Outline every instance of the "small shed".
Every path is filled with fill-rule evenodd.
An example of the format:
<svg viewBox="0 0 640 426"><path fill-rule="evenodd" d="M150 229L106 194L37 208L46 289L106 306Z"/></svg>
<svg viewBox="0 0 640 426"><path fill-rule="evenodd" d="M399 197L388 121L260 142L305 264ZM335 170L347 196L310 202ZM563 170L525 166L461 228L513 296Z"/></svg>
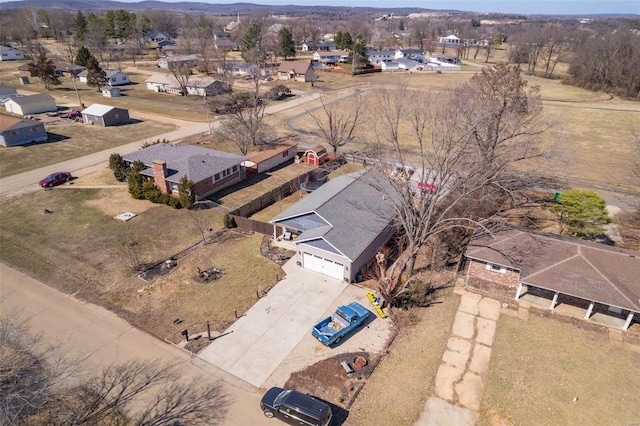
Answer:
<svg viewBox="0 0 640 426"><path fill-rule="evenodd" d="M81 112L84 123L93 124L104 126L103 127L129 123L130 119L129 114L127 109L99 104L93 104Z"/></svg>
<svg viewBox="0 0 640 426"><path fill-rule="evenodd" d="M312 149L306 150L303 156L305 163L312 165L319 166L326 161L328 156L325 148L321 146L318 146Z"/></svg>
<svg viewBox="0 0 640 426"><path fill-rule="evenodd" d="M104 97L120 97L121 93L119 89L115 87L104 87L106 88L102 88L101 92Z"/></svg>

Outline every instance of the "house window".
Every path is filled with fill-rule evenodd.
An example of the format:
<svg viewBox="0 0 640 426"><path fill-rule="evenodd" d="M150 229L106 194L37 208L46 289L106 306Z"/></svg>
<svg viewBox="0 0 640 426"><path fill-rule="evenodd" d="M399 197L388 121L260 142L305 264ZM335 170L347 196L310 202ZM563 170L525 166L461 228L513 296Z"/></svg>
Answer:
<svg viewBox="0 0 640 426"><path fill-rule="evenodd" d="M214 182L220 180L220 173L216 173L214 176Z"/></svg>
<svg viewBox="0 0 640 426"><path fill-rule="evenodd" d="M234 173L237 172L238 167L237 166L233 166L232 170Z"/></svg>
<svg viewBox="0 0 640 426"><path fill-rule="evenodd" d="M119 114L115 114L115 119L119 119Z"/></svg>
<svg viewBox="0 0 640 426"><path fill-rule="evenodd" d="M288 157L289 153L289 151L285 151L287 152L284 152L282 156L284 157L282 158L284 158Z"/></svg>
<svg viewBox="0 0 640 426"><path fill-rule="evenodd" d="M491 271L494 272L498 272L504 274L506 273L506 268L502 266L490 263L487 263L486 269Z"/></svg>

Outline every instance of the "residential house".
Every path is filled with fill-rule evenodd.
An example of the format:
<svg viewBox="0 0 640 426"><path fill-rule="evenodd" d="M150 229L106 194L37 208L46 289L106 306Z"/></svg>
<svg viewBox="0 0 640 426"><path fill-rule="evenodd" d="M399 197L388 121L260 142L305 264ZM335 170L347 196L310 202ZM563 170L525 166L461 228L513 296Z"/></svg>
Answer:
<svg viewBox="0 0 640 426"><path fill-rule="evenodd" d="M107 81L106 85L111 86L115 86L126 85L130 84L129 76L117 70L104 70L106 75ZM88 70L85 70L78 74L80 81L84 83L87 83Z"/></svg>
<svg viewBox="0 0 640 426"><path fill-rule="evenodd" d="M315 50L322 51L329 51L336 50L338 47L336 43L332 41L326 41L322 40L322 41L317 42L315 46Z"/></svg>
<svg viewBox="0 0 640 426"><path fill-rule="evenodd" d="M294 161L297 151L297 143L292 141L283 142L265 146L261 150L247 154L248 160L243 163L246 169L248 174L253 174L262 173L280 166L285 163Z"/></svg>
<svg viewBox="0 0 640 426"><path fill-rule="evenodd" d="M410 59L419 62L423 62L425 58L425 52L420 49L399 49L394 52L394 59Z"/></svg>
<svg viewBox="0 0 640 426"><path fill-rule="evenodd" d="M38 75L32 72L32 68L27 64L23 64L18 67L19 76L26 77L34 77Z"/></svg>
<svg viewBox="0 0 640 426"><path fill-rule="evenodd" d="M222 93L226 93L229 91L227 87L223 82L212 77L190 77L186 85L187 94L201 96L214 96ZM146 80L147 89L160 93L182 94L183 89L176 78L172 75L168 74L155 74Z"/></svg>
<svg viewBox="0 0 640 426"><path fill-rule="evenodd" d="M24 53L17 49L8 46L0 45L0 61L25 60L25 57Z"/></svg>
<svg viewBox="0 0 640 426"><path fill-rule="evenodd" d="M454 35L448 35L450 36L443 37L439 37L439 38L438 42L441 44L458 46L462 44L462 40L458 37Z"/></svg>
<svg viewBox="0 0 640 426"><path fill-rule="evenodd" d="M300 61L282 61L278 69L278 80L292 80L302 82L315 82L317 78L316 74L310 62Z"/></svg>
<svg viewBox="0 0 640 426"><path fill-rule="evenodd" d="M130 119L128 109L99 104L94 104L89 107L81 111L82 116L84 123L100 125L105 127L129 123Z"/></svg>
<svg viewBox="0 0 640 426"><path fill-rule="evenodd" d="M43 123L39 121L26 120L21 118L5 115L0 115L0 145L7 147L24 145L29 143L42 142L47 140L47 135Z"/></svg>
<svg viewBox="0 0 640 426"><path fill-rule="evenodd" d="M198 62L196 55L176 55L178 56L163 57L158 60L158 67L164 69L173 70L177 68L185 67L192 68L197 66Z"/></svg>
<svg viewBox="0 0 640 426"><path fill-rule="evenodd" d="M159 143L123 156L123 160L129 167L133 162L141 161L147 168L142 171L142 175L154 180L157 187L164 193L168 193L177 196L180 179L185 176L195 184L195 190L196 198L200 200L222 189L242 181L246 178L246 173L242 163L247 157L190 145L176 146L164 143Z"/></svg>
<svg viewBox="0 0 640 426"><path fill-rule="evenodd" d="M218 65L217 72L219 74L231 73L232 75L242 77L251 75L260 70L260 67L257 65L244 62L234 61L229 61L224 63L224 68Z"/></svg>
<svg viewBox="0 0 640 426"><path fill-rule="evenodd" d="M374 64L380 64L384 62L389 62L395 60L395 51L391 50L368 50L367 53L367 58L369 63Z"/></svg>
<svg viewBox="0 0 640 426"><path fill-rule="evenodd" d="M400 70L399 65L399 63L395 61L391 61L389 62L382 62L378 64L382 71L389 72L395 71L399 71Z"/></svg>
<svg viewBox="0 0 640 426"><path fill-rule="evenodd" d="M221 31L214 32L214 46L216 49L229 50L237 50L239 47L238 43L232 40L230 33L225 32Z"/></svg>
<svg viewBox="0 0 640 426"><path fill-rule="evenodd" d="M173 41L172 37L168 34L164 32L153 30L146 33L145 36L146 41L153 43L159 44L160 43L170 41L168 42L173 42Z"/></svg>
<svg viewBox="0 0 640 426"><path fill-rule="evenodd" d="M312 57L314 62L320 63L326 65L334 65L338 63L343 63L348 62L349 52L341 50L336 50L334 51L318 51L314 52Z"/></svg>
<svg viewBox="0 0 640 426"><path fill-rule="evenodd" d="M422 63L419 62L411 59L403 58L398 58L393 61L398 64L398 69L400 70L411 71L422 69L423 67Z"/></svg>
<svg viewBox="0 0 640 426"><path fill-rule="evenodd" d="M336 279L352 282L358 280L361 267L368 263L395 232L393 221L395 210L386 190L393 191L384 185L384 181L373 169L334 178L307 195L300 201L273 218L270 222L274 224L274 239L292 239L295 244L297 262L304 268L319 272ZM379 189L385 187L384 192Z"/></svg>
<svg viewBox="0 0 640 426"><path fill-rule="evenodd" d="M580 310L586 320L606 316L608 325L617 322L621 329L627 330L635 317L639 323L640 303L640 257L637 252L597 243L524 229L504 226L499 230L489 233L478 227L465 253L467 271L466 286L470 289L491 295L508 303L523 301L530 305L536 305L554 311L565 305L573 307L572 311Z"/></svg>
<svg viewBox="0 0 640 426"><path fill-rule="evenodd" d="M0 83L0 102L3 102L8 99L12 97L17 97L17 91L14 87L4 86L4 85Z"/></svg>
<svg viewBox="0 0 640 426"><path fill-rule="evenodd" d="M73 64L59 63L54 64L55 68L55 75L59 77L70 77L77 76L81 73L86 70L86 67L78 65Z"/></svg>
<svg viewBox="0 0 640 426"><path fill-rule="evenodd" d="M4 105L7 112L23 116L34 114L57 111L56 103L54 98L47 93L16 97L6 101Z"/></svg>

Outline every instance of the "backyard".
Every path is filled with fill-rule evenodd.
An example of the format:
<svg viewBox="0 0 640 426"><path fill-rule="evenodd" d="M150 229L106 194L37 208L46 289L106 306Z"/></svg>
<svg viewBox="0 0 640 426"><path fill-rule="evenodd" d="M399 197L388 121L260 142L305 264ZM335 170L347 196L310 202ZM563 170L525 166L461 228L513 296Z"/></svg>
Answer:
<svg viewBox="0 0 640 426"><path fill-rule="evenodd" d="M526 321L503 315L499 320L492 348L491 361L485 385L480 414L480 424L489 426L501 424L518 425L581 425L590 424L631 425L640 423L640 353L619 349L613 346L604 332L581 329L573 324L533 315Z"/></svg>

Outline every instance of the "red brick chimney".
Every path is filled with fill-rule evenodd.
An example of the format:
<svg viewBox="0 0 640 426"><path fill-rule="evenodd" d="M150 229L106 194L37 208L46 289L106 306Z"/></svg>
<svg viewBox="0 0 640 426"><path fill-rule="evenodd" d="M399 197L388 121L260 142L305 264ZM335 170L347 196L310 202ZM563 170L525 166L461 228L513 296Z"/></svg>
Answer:
<svg viewBox="0 0 640 426"><path fill-rule="evenodd" d="M162 193L167 193L169 192L167 183L165 179L167 175L167 169L166 162L161 160L152 160L152 167L155 185L159 188Z"/></svg>

